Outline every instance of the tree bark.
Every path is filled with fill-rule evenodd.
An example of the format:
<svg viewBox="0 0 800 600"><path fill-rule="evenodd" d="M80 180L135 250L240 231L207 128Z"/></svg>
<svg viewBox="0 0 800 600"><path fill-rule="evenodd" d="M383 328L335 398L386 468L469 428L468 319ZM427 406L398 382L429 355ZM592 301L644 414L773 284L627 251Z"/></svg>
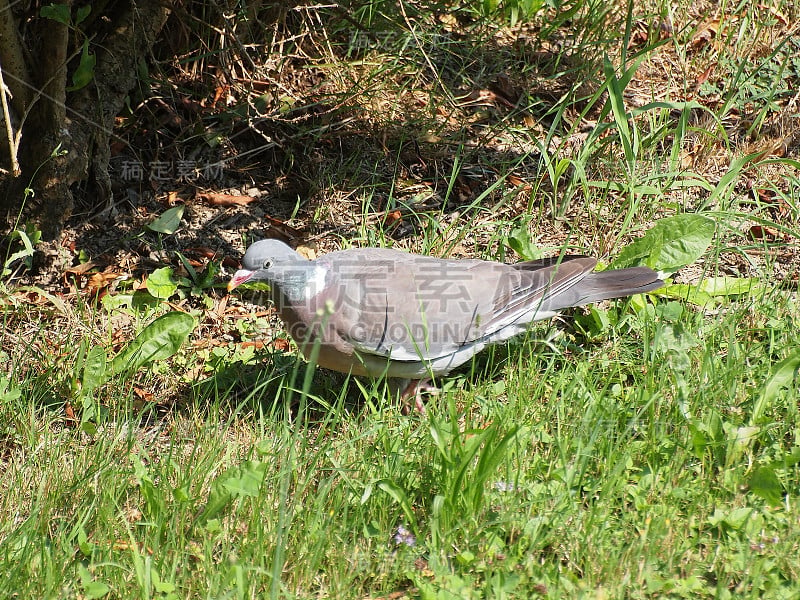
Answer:
<svg viewBox="0 0 800 600"><path fill-rule="evenodd" d="M20 151L21 175L10 182L0 200L0 208L5 213L7 224L13 227L18 220L35 222L40 229L44 240L56 240L75 206L71 186L93 175L98 205L111 200L111 186L108 170L110 156L109 139L112 134L115 119L124 106L125 97L136 84L138 61L149 54L170 13L170 6L159 0L139 0L115 4L110 26L102 24L109 33L100 43L90 45L97 55L93 80L79 91L67 92L67 68L70 32L66 26L48 19L39 19L35 27L46 28L46 35L38 35L44 43L35 58L37 66L29 70L39 73L32 108L23 124ZM34 196L25 200L24 190L28 187L34 190ZM100 25L103 20L95 19L94 24ZM86 37L93 39L91 30Z"/></svg>

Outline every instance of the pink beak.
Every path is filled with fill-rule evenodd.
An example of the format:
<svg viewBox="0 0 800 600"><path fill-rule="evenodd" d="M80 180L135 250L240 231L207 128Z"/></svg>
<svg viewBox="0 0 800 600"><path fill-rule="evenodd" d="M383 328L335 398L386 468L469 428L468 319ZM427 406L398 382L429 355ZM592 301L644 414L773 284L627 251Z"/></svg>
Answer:
<svg viewBox="0 0 800 600"><path fill-rule="evenodd" d="M228 293L232 290L248 280L253 276L254 272L244 269L242 269L235 272L235 273L229 282L227 286Z"/></svg>

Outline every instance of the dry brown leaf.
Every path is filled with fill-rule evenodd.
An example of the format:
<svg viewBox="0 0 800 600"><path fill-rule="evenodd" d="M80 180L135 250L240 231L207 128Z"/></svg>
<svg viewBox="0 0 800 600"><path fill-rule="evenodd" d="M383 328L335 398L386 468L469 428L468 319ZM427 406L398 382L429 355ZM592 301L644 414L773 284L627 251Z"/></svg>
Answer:
<svg viewBox="0 0 800 600"><path fill-rule="evenodd" d="M213 104L215 105L222 99L226 99L228 95L229 91L229 86L225 85L221 85L216 88L213 100Z"/></svg>
<svg viewBox="0 0 800 600"><path fill-rule="evenodd" d="M227 311L228 300L229 296L224 294L217 303L214 309L214 313L220 318L224 316Z"/></svg>
<svg viewBox="0 0 800 600"><path fill-rule="evenodd" d="M713 62L697 77L696 84L696 91L704 83L708 80L711 74L717 66L717 62Z"/></svg>
<svg viewBox="0 0 800 600"><path fill-rule="evenodd" d="M400 210L395 210L387 213L385 221L387 225L392 224L398 221L402 221L402 214Z"/></svg>
<svg viewBox="0 0 800 600"><path fill-rule="evenodd" d="M265 216L264 219L270 223L269 237L281 239L286 242L290 242L302 238L302 232L298 229L291 226L280 220L270 216Z"/></svg>
<svg viewBox="0 0 800 600"><path fill-rule="evenodd" d="M180 105L182 109L189 113L196 115L201 115L205 112L202 104L190 98L186 97L182 97L180 100Z"/></svg>
<svg viewBox="0 0 800 600"><path fill-rule="evenodd" d="M144 402L151 403L155 403L155 397L152 393L145 390L136 386L134 386L133 390L138 399Z"/></svg>
<svg viewBox="0 0 800 600"><path fill-rule="evenodd" d="M315 260L317 257L317 253L315 248L311 246L307 245L300 245L295 248L296 252L308 260Z"/></svg>
<svg viewBox="0 0 800 600"><path fill-rule="evenodd" d="M495 106L498 104L513 107L508 101L489 89L481 89L477 90L474 90L465 96L458 99L461 106Z"/></svg>
<svg viewBox="0 0 800 600"><path fill-rule="evenodd" d="M777 229L772 227L761 225L755 225L750 227L748 233L751 238L755 240L772 241L785 240L786 236Z"/></svg>
<svg viewBox="0 0 800 600"><path fill-rule="evenodd" d="M766 158L773 157L783 158L786 154L788 148L783 139L778 140L767 141L763 146L759 154L757 154L753 160L753 162L757 162Z"/></svg>
<svg viewBox="0 0 800 600"><path fill-rule="evenodd" d="M719 30L720 24L720 19L708 19L701 24L690 40L690 45L693 49L697 50L709 44L716 36Z"/></svg>
<svg viewBox="0 0 800 600"><path fill-rule="evenodd" d="M759 188L755 188L757 198L760 202L769 207L771 212L781 218L787 217L791 212L791 208L788 202L779 194L773 190Z"/></svg>
<svg viewBox="0 0 800 600"><path fill-rule="evenodd" d="M757 188L756 191L758 198L762 203L767 204L774 204L780 200L775 193L771 190L761 188Z"/></svg>
<svg viewBox="0 0 800 600"><path fill-rule="evenodd" d="M224 256L221 262L222 266L229 268L234 268L234 269L239 267L239 261L229 256Z"/></svg>
<svg viewBox="0 0 800 600"><path fill-rule="evenodd" d="M105 293L108 287L125 274L112 270L107 270L103 272L93 274L87 279L86 291L93 295L99 296Z"/></svg>
<svg viewBox="0 0 800 600"><path fill-rule="evenodd" d="M70 427L74 427L78 425L79 421L72 405L68 400L64 407L65 420L65 424Z"/></svg>
<svg viewBox="0 0 800 600"><path fill-rule="evenodd" d="M100 265L94 261L89 261L67 269L63 272L66 274L78 275L82 275L86 273L92 269L97 267Z"/></svg>
<svg viewBox="0 0 800 600"><path fill-rule="evenodd" d="M784 25L788 25L788 20L786 16L775 8L776 7L766 5L762 3L758 3L758 8L768 11L779 21Z"/></svg>
<svg viewBox="0 0 800 600"><path fill-rule="evenodd" d="M271 345L277 350L283 352L288 352L291 346L290 342L284 338L277 338L273 340Z"/></svg>
<svg viewBox="0 0 800 600"><path fill-rule="evenodd" d="M189 255L199 256L210 260L214 258L218 254L212 249L207 247L201 246L195 247L189 247L184 250L184 254Z"/></svg>
<svg viewBox="0 0 800 600"><path fill-rule="evenodd" d="M522 89L514 85L510 78L504 74L500 74L495 81L488 86L489 90L495 94L497 101L512 109L519 101L523 93Z"/></svg>
<svg viewBox="0 0 800 600"><path fill-rule="evenodd" d="M212 192L206 193L198 193L197 198L206 202L212 206L246 206L255 200L255 198L245 195L235 195Z"/></svg>
<svg viewBox="0 0 800 600"><path fill-rule="evenodd" d="M259 350L263 349L266 345L263 340L256 340L252 341L247 341L241 342L240 347L244 349L245 348L254 348L255 350Z"/></svg>
<svg viewBox="0 0 800 600"><path fill-rule="evenodd" d="M636 48L645 45L649 39L649 27L647 21L639 20L634 23L634 30L630 37L628 48Z"/></svg>

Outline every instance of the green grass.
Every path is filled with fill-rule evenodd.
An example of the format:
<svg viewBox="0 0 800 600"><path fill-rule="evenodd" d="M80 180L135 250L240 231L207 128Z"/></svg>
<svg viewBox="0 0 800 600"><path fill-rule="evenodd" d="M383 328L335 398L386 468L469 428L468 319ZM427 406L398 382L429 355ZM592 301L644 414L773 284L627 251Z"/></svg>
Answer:
<svg viewBox="0 0 800 600"><path fill-rule="evenodd" d="M443 382L444 393L428 401L428 415L403 415L382 384L313 370L271 342L284 333L267 317L215 312L223 295L206 284L162 281L167 295L196 318L197 326L179 353L130 373L118 368L87 379L89 350L102 348L109 363L169 307L164 300L121 287L94 308L90 302L3 284L0 392L0 596L6 598L791 598L799 596L800 421L796 377L800 343L797 280L800 211L797 142L781 153L763 151L792 138L791 98L800 74L783 19L797 19L797 9L783 1L765 25L763 6L690 4L703 17L683 22L676 7L663 40L658 22L673 10L666 2L634 3L632 15L592 2L574 2L572 16L530 3L473 3L454 23L432 9L373 2L351 9L349 22L324 12L309 16L297 45L327 78L312 89L291 88L293 106L328 108L327 121L266 112L288 148L281 166L309 196L287 199L293 214L331 245L393 245L435 254L511 260L525 254L585 251L610 262L662 216L699 212L717 225L711 247L678 274L680 286L640 302L619 302L535 326L527 337L487 351ZM460 93L489 86L503 72L522 93L515 107L463 107ZM385 46L347 47L352 20L384 35ZM707 287L722 275L758 280L750 293ZM717 42L692 42L704 17L720 19ZM331 47L315 56L306 44L320 21ZM529 46L507 42L517 32L532 36ZM530 45L556 49L534 58ZM712 62L718 65L704 82L697 80Z"/></svg>
<svg viewBox="0 0 800 600"><path fill-rule="evenodd" d="M797 305L759 298L711 322L689 311L674 321L657 317L636 323L623 335L577 346L574 335L563 331L548 342L522 341L455 380L450 390L429 404L429 416L402 416L391 403L373 400L359 407L330 389L314 390L333 404L268 392L244 398L238 406L202 394L160 419L138 418L132 403L120 399L93 436L63 425L57 411L39 406L29 389L3 407L14 412L14 432L4 435L2 561L8 568L0 586L8 597L84 597L108 588L112 597L375 597L398 589L426 597L528 597L535 592L550 597L607 594L611 597L650 597L670 593L677 597L791 597L797 577L796 552L800 533L791 502L799 491L797 394L790 386L769 397L755 429L744 434L773 365L800 343L795 327L769 325L765 316L797 321ZM778 502L760 497L770 486L751 483L759 467L777 480ZM415 536L414 546L393 541L400 525Z"/></svg>

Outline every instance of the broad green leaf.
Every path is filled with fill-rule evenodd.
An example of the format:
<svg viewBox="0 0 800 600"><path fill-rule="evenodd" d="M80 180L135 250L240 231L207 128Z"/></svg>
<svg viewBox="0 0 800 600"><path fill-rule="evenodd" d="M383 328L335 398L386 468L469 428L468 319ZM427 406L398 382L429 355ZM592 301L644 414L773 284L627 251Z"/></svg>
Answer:
<svg viewBox="0 0 800 600"><path fill-rule="evenodd" d="M728 441L727 446L725 462L729 465L736 463L744 454L748 449L752 448L753 444L757 441L759 433L761 433L761 428L756 426L733 426L725 423Z"/></svg>
<svg viewBox="0 0 800 600"><path fill-rule="evenodd" d="M50 5L40 7L40 16L49 19L56 21L64 25L70 25L71 18L70 11L70 4L48 4Z"/></svg>
<svg viewBox="0 0 800 600"><path fill-rule="evenodd" d="M701 291L695 285L685 284L672 284L658 290L659 296L664 296L681 300L694 305L702 307L717 303L721 300Z"/></svg>
<svg viewBox="0 0 800 600"><path fill-rule="evenodd" d="M76 12L75 26L78 25L84 21L88 17L91 12L92 8L91 4L87 4L87 5L79 7Z"/></svg>
<svg viewBox="0 0 800 600"><path fill-rule="evenodd" d="M196 519L199 525L203 525L216 518L228 505L234 497L255 497L259 494L267 468L267 463L256 461L246 461L240 466L230 468L220 475L211 485L208 501Z"/></svg>
<svg viewBox="0 0 800 600"><path fill-rule="evenodd" d="M146 283L146 287L149 293L153 296L160 299L165 300L177 292L178 287L172 276L174 270L170 267L164 267L154 270L148 277Z"/></svg>
<svg viewBox="0 0 800 600"><path fill-rule="evenodd" d="M85 557L90 558L96 546L90 539L83 526L78 524L77 529L77 541L79 550Z"/></svg>
<svg viewBox="0 0 800 600"><path fill-rule="evenodd" d="M800 366L800 350L795 350L792 354L775 366L762 392L754 405L753 412L750 421L751 425L762 421L766 407L774 402L782 388L788 387L793 383L797 371Z"/></svg>
<svg viewBox="0 0 800 600"><path fill-rule="evenodd" d="M763 466L755 470L749 480L749 487L750 491L764 499L769 505L774 506L780 505L782 501L784 492L779 480L774 470L771 467Z"/></svg>
<svg viewBox="0 0 800 600"><path fill-rule="evenodd" d="M748 507L741 507L730 511L726 513L719 508L716 508L713 515L707 519L712 526L719 526L723 525L733 530L741 530L753 512L753 509Z"/></svg>
<svg viewBox="0 0 800 600"><path fill-rule="evenodd" d="M94 580L92 575L86 566L79 563L78 568L81 581L81 586L83 590L83 598L90 600L96 600L105 596L111 591L111 588L103 582Z"/></svg>
<svg viewBox="0 0 800 600"><path fill-rule="evenodd" d="M105 349L101 346L93 346L89 351L84 362L81 393L85 395L90 395L96 388L105 383L108 378L107 367L107 355Z"/></svg>
<svg viewBox="0 0 800 600"><path fill-rule="evenodd" d="M116 374L126 371L135 371L145 365L157 360L162 360L175 354L196 325L193 317L185 313L175 311L166 314L154 320L122 351L115 357L111 364L111 373Z"/></svg>
<svg viewBox="0 0 800 600"><path fill-rule="evenodd" d="M793 467L799 463L800 463L800 446L795 446L792 451L769 464L771 468L780 468L787 469Z"/></svg>
<svg viewBox="0 0 800 600"><path fill-rule="evenodd" d="M722 276L707 278L696 284L671 284L659 290L659 295L679 299L697 306L705 306L722 302L725 297L737 295L754 294L764 291L764 285L756 278L742 278Z"/></svg>
<svg viewBox="0 0 800 600"><path fill-rule="evenodd" d="M223 487L236 497L258 497L267 468L267 464L259 461L245 461L242 465L228 472L229 475L221 483Z"/></svg>
<svg viewBox="0 0 800 600"><path fill-rule="evenodd" d="M212 483L208 501L198 516L196 520L198 524L203 525L209 523L213 520L225 509L232 499L232 495L224 486L220 479L218 479Z"/></svg>
<svg viewBox="0 0 800 600"><path fill-rule="evenodd" d="M660 220L642 237L623 249L619 256L609 266L609 270L641 265L646 265L658 271L672 273L680 268L697 260L706 250L711 243L715 230L715 221L703 216L694 214L682 214Z"/></svg>
<svg viewBox="0 0 800 600"><path fill-rule="evenodd" d="M94 77L94 71L96 64L96 54L89 54L89 41L87 38L84 42L79 64L72 76L73 85L67 88L67 91L75 91L84 87L90 83Z"/></svg>
<svg viewBox="0 0 800 600"><path fill-rule="evenodd" d="M701 291L715 297L733 295L740 295L762 290L763 286L758 278L743 278L724 276L707 278L700 282L696 287Z"/></svg>
<svg viewBox="0 0 800 600"><path fill-rule="evenodd" d="M139 485L140 493L143 499L147 514L151 517L156 518L162 516L166 511L166 500L162 491L150 478L139 480Z"/></svg>
<svg viewBox="0 0 800 600"><path fill-rule="evenodd" d="M167 210L163 213L147 226L148 229L154 232L165 234L172 234L177 230L180 224L185 208L184 204L179 204L174 207Z"/></svg>
<svg viewBox="0 0 800 600"><path fill-rule="evenodd" d="M10 266L13 262L22 258L27 258L33 256L34 252L34 245L36 241L32 240L27 233L21 230L15 230L9 236L11 240L19 238L25 248L13 253L5 260L2 271L2 276L5 276L11 273Z"/></svg>
<svg viewBox="0 0 800 600"><path fill-rule="evenodd" d="M5 375L0 375L0 404L13 401L21 397L21 389L17 386Z"/></svg>
<svg viewBox="0 0 800 600"><path fill-rule="evenodd" d="M524 224L513 229L508 236L505 243L520 256L525 260L536 260L542 257L542 252L534 245L531 242L528 230Z"/></svg>

